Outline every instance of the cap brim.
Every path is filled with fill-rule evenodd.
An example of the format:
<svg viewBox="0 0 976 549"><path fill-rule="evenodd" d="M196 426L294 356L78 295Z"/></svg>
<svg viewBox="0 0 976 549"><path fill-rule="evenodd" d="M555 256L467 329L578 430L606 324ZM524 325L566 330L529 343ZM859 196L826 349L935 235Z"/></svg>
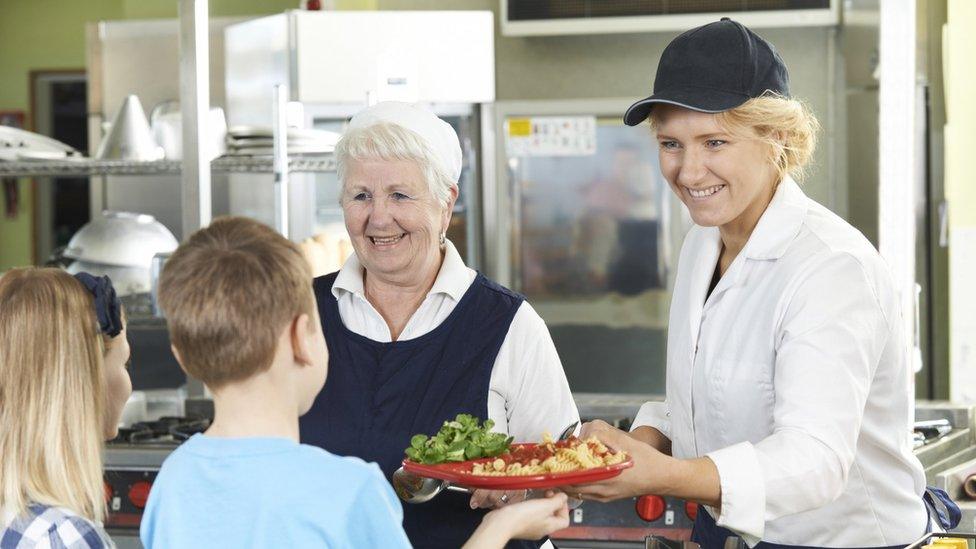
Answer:
<svg viewBox="0 0 976 549"><path fill-rule="evenodd" d="M657 93L647 98L637 101L628 108L623 118L626 125L635 126L647 119L655 104L669 104L701 112L710 113L723 112L741 105L750 98L744 94L711 90L694 89L696 90L670 90Z"/></svg>

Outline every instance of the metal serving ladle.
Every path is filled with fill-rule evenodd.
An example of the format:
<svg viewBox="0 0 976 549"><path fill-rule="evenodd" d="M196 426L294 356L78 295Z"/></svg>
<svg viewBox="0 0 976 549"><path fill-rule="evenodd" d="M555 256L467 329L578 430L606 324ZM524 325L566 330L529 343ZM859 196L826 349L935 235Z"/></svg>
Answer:
<svg viewBox="0 0 976 549"><path fill-rule="evenodd" d="M423 477L407 472L401 467L392 475L392 483L394 490L402 501L413 504L423 503L429 501L443 491L446 490L464 493L472 493L469 489L460 486L456 486L444 480ZM565 440L575 432L580 423L577 421L570 425L562 432L557 440ZM569 507L574 508L579 504L574 506L572 501L579 501L571 498Z"/></svg>
<svg viewBox="0 0 976 549"><path fill-rule="evenodd" d="M392 482L394 490L402 501L413 504L423 503L432 499L444 490L466 493L471 493L468 489L453 485L446 481L438 479L423 477L407 472L401 467L393 473Z"/></svg>

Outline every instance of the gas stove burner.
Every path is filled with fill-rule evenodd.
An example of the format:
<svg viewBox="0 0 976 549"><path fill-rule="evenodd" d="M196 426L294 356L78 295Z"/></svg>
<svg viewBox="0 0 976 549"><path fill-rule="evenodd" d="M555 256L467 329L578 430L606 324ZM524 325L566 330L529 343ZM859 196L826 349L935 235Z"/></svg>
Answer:
<svg viewBox="0 0 976 549"><path fill-rule="evenodd" d="M126 428L120 428L117 437L110 443L133 444L163 442L183 442L195 434L205 431L210 425L210 419L195 417L163 417L155 421L137 422Z"/></svg>
<svg viewBox="0 0 976 549"><path fill-rule="evenodd" d="M210 425L210 420L205 418L197 418L179 424L170 428L170 435L176 440L181 442L185 441L195 434L204 432Z"/></svg>
<svg viewBox="0 0 976 549"><path fill-rule="evenodd" d="M147 440L153 437L152 431L148 429L126 428L119 428L116 437L110 441L110 444L125 443L133 443Z"/></svg>

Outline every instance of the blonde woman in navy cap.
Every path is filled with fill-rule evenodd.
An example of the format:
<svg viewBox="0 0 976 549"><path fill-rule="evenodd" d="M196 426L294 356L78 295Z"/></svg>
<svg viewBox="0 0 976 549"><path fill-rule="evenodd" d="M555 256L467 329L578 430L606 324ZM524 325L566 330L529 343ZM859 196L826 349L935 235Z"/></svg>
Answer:
<svg viewBox="0 0 976 549"><path fill-rule="evenodd" d="M921 537L931 526L951 527L959 511L943 493L926 491L924 474L910 443L913 402L912 377L895 288L884 261L860 232L803 193L797 181L813 152L818 125L810 110L790 95L787 69L773 46L737 22L726 19L681 34L664 51L657 70L653 95L630 106L623 119L630 126L647 120L658 141L661 171L696 223L682 246L670 313L665 402L644 404L629 435L598 421L582 430L634 455L635 466L611 481L565 489L570 494L603 501L645 494L669 495L704 504L697 517L692 538L706 548L721 547L731 535L762 547L901 547Z"/></svg>
<svg viewBox="0 0 976 549"><path fill-rule="evenodd" d="M350 455L377 462L388 479L399 466L414 433L436 433L444 422L462 412L494 421L495 429L522 441L539 441L544 432L557 434L578 421L579 416L556 350L543 320L523 298L467 267L446 234L457 195L463 157L457 135L451 126L420 106L386 101L362 111L352 119L335 152L345 224L356 252L337 273L315 279L314 287L329 351L329 378L310 411L301 420L301 440L340 455ZM428 503L404 507L404 528L415 548L459 548L480 523L486 508L524 500L525 490L509 492L477 492L471 497L447 491ZM512 542L509 547L540 547L540 542Z"/></svg>

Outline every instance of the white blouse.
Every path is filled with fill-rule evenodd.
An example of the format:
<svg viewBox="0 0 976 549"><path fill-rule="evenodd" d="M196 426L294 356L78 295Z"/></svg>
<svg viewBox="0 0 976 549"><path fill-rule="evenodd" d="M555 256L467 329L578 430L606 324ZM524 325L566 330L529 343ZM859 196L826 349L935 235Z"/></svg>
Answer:
<svg viewBox="0 0 976 549"><path fill-rule="evenodd" d="M488 417L495 422L494 430L514 436L516 442L538 442L545 431L556 437L569 425L579 420L579 415L558 355L545 323L527 301L523 301L516 313L499 351L490 377L488 400ZM433 286L400 335L400 341L417 338L433 330L448 317L475 279L475 271L467 267L452 243L447 240L443 263ZM392 338L386 322L364 296L363 268L354 253L342 267L332 288L343 324L351 331L378 342L391 342Z"/></svg>
<svg viewBox="0 0 976 549"><path fill-rule="evenodd" d="M644 404L634 424L655 426L672 440L673 455L682 459L708 455L718 468L721 485L721 514L709 508L719 525L736 532L751 545L761 540L781 544L832 547L870 547L906 544L924 535L927 517L922 498L925 477L910 442L913 413L912 377L896 293L889 272L879 254L858 231L824 207L806 197L794 181L784 180L745 246L706 300L706 294L722 247L718 228L693 227L682 246L670 316L667 356L666 402Z"/></svg>

